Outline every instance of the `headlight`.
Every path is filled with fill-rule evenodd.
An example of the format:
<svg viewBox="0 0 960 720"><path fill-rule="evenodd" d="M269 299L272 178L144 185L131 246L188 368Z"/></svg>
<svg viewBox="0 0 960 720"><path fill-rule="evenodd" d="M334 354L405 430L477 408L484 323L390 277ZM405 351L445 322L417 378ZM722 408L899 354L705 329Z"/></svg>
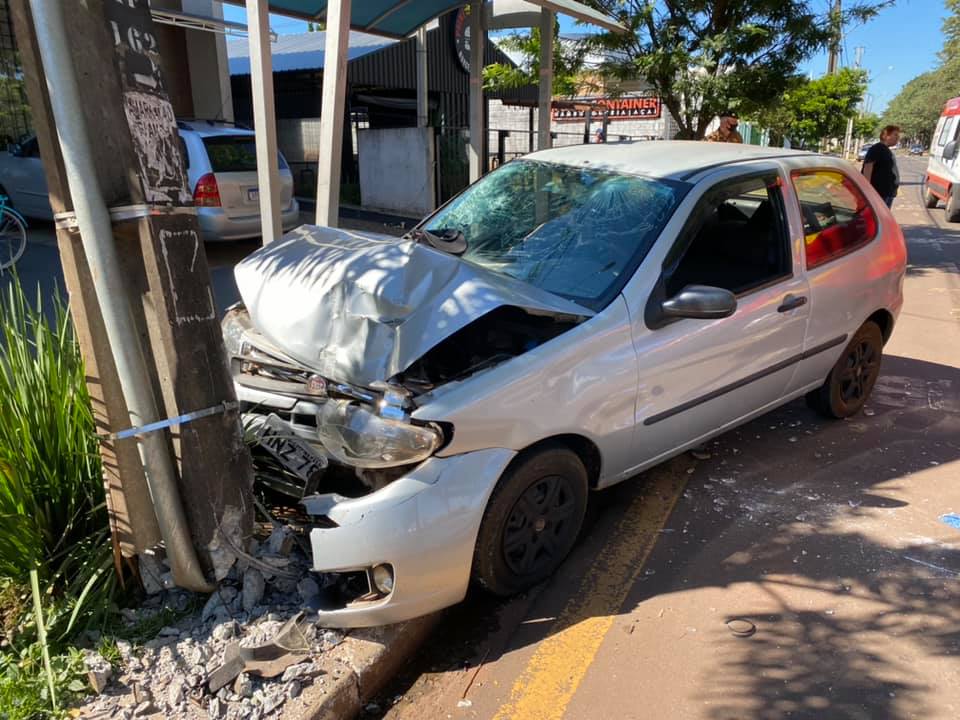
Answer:
<svg viewBox="0 0 960 720"><path fill-rule="evenodd" d="M252 327L248 311L242 304L236 304L227 311L221 324L221 328L227 355L229 357L242 355L243 337L244 332Z"/></svg>
<svg viewBox="0 0 960 720"><path fill-rule="evenodd" d="M372 411L345 400L332 400L325 403L317 416L318 437L328 452L341 463L360 468L382 468L419 462L431 456L441 444L441 433L434 428L414 425L407 422L388 419L377 415Z"/></svg>

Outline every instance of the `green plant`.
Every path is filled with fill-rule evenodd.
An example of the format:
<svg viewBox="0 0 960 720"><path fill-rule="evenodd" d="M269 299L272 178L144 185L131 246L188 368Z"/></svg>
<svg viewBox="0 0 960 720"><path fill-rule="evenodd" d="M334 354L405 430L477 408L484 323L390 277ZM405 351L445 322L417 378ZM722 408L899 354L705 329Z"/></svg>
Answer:
<svg viewBox="0 0 960 720"><path fill-rule="evenodd" d="M15 276L0 295L0 576L25 589L31 571L36 569L43 592L45 613L51 642L57 643L82 626L100 618L109 609L116 584L111 568L112 556L93 413L87 391L84 366L64 304L56 294L46 313L39 294L32 305ZM30 629L30 623L21 623L21 633Z"/></svg>
<svg viewBox="0 0 960 720"><path fill-rule="evenodd" d="M51 701L45 673L40 643L33 643L19 650L0 653L0 720L39 720L62 717L62 712L51 711ZM61 706L68 706L89 692L82 655L79 651L71 649L50 658L51 670Z"/></svg>

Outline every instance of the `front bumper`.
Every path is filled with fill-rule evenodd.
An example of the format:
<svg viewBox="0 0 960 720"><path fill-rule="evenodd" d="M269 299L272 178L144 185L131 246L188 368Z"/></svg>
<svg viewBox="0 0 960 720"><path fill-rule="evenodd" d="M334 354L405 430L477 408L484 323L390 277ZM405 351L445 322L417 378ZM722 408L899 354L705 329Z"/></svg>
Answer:
<svg viewBox="0 0 960 720"><path fill-rule="evenodd" d="M262 232L261 218L259 213L253 215L240 217L228 217L221 207L198 207L197 212L198 220L203 238L208 241L224 241L246 239L260 236ZM292 199L290 206L281 212L281 225L284 232L300 225L300 211L299 204L296 199Z"/></svg>
<svg viewBox="0 0 960 720"><path fill-rule="evenodd" d="M441 458L432 456L383 488L362 497L349 499L330 494L305 497L303 503L310 515L322 515L335 526L312 529L310 536L314 570L323 574L368 571L378 564L389 564L393 568L394 586L389 594L375 600L360 600L336 609L319 611L319 623L329 627L364 627L395 623L421 616L462 601L469 585L474 549L479 528L491 492L517 451L495 448ZM263 412L278 411L293 433L314 445L318 452L325 452L317 440L316 429L305 422L320 409L313 403L235 384L239 399Z"/></svg>
<svg viewBox="0 0 960 720"><path fill-rule="evenodd" d="M314 570L325 573L364 570L383 562L392 565L395 585L389 595L376 600L356 602L340 609L320 611L318 623L330 627L363 627L395 623L433 612L463 600L468 589L475 543L486 504L503 471L515 455L515 451L495 448L444 458L433 457L377 492L355 499L313 496L336 527L312 529L310 536ZM309 512L311 499L303 501Z"/></svg>

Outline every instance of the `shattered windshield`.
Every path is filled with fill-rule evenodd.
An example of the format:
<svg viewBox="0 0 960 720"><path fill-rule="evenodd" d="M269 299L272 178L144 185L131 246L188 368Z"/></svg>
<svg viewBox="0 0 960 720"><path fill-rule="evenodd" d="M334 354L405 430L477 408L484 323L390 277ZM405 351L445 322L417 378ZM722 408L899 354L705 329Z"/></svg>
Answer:
<svg viewBox="0 0 960 720"><path fill-rule="evenodd" d="M509 163L472 186L429 219L422 228L436 234L460 231L467 244L463 259L575 301L592 309L600 309L610 301L642 260L689 187L685 184L589 168L524 160Z"/></svg>

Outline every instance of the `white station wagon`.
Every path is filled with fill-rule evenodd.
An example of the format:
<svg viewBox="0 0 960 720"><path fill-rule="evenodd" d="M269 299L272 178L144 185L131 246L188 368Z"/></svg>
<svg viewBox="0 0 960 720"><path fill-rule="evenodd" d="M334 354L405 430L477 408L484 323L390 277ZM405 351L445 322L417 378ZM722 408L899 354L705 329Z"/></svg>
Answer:
<svg viewBox="0 0 960 720"><path fill-rule="evenodd" d="M495 594L513 594L545 579L562 561L578 538L590 490L609 486L803 395L824 415L843 418L859 412L878 378L882 350L901 308L906 255L901 229L869 184L845 161L809 153L729 144L661 142L580 146L537 152L496 169L400 238L304 225L248 257L235 270L242 299L224 320L224 335L238 394L262 447L302 479L303 504L318 523L311 533L313 565L330 587L320 618L331 627L398 622L462 600L472 579Z"/></svg>

